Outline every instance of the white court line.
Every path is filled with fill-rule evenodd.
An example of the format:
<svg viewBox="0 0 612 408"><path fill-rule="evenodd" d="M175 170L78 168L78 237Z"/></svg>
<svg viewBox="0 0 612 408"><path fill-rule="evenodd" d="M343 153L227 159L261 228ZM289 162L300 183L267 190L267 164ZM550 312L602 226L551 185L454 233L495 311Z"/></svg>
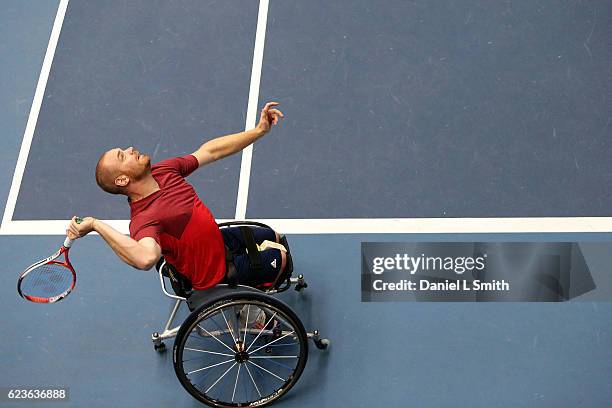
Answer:
<svg viewBox="0 0 612 408"><path fill-rule="evenodd" d="M249 95L245 128L247 130L254 128L256 124L258 109L259 92L262 66L267 22L268 6L269 0L260 0L257 25L254 51ZM236 206L235 218L239 220L244 220L246 216L252 157L253 146L251 145L243 149L242 155L238 190Z"/></svg>
<svg viewBox="0 0 612 408"><path fill-rule="evenodd" d="M289 234L312 234L369 233L376 234L387 233L391 234L422 233L581 233L585 232L592 233L612 232L612 217L555 217L537 218L405 218L393 219L389 218L369 219L365 218L355 219L253 219L269 225L279 232ZM69 220L41 220L29 221L11 221L1 226L0 235L63 235ZM129 220L103 220L120 232L128 234ZM216 220L221 223L228 220Z"/></svg>
<svg viewBox="0 0 612 408"><path fill-rule="evenodd" d="M1 231L12 219L31 145L47 82L64 19L69 0L61 0L58 8L44 59L30 112L15 169L15 170L0 228Z"/></svg>
<svg viewBox="0 0 612 408"><path fill-rule="evenodd" d="M13 220L5 224L4 223L0 229L0 235L65 235L66 228L71 220ZM123 234L129 235L129 226L130 220L101 220ZM219 223L231 220L217 220ZM94 231L92 235L98 235Z"/></svg>

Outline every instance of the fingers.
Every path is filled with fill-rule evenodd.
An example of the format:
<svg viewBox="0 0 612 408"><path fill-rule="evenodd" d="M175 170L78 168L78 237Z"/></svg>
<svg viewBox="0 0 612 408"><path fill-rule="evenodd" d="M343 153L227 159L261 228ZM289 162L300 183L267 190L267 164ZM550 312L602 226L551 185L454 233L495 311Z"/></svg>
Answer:
<svg viewBox="0 0 612 408"><path fill-rule="evenodd" d="M79 237L78 233L75 233L75 231L73 229L69 228L67 229L66 230L66 234L70 239L74 240L78 238L80 238Z"/></svg>
<svg viewBox="0 0 612 408"><path fill-rule="evenodd" d="M274 125L276 125L278 123L279 119L284 117L283 113L280 110L276 109L270 109L268 112L268 114L271 118L273 126Z"/></svg>
<svg viewBox="0 0 612 408"><path fill-rule="evenodd" d="M78 234L78 230L79 232L77 221L76 223L77 217L75 216L71 219L70 228L70 229Z"/></svg>
<svg viewBox="0 0 612 408"><path fill-rule="evenodd" d="M284 117L284 115L280 110L276 109L271 109L267 112L272 115L277 115L281 117Z"/></svg>
<svg viewBox="0 0 612 408"><path fill-rule="evenodd" d="M82 237L81 236L80 232L76 228L71 225L69 229L69 232L76 238Z"/></svg>
<svg viewBox="0 0 612 408"><path fill-rule="evenodd" d="M275 125L278 124L279 120L284 117L284 114L279 110L272 107L279 106L278 102L273 101L265 104L265 105L261 112L260 118L260 122L258 126L262 128L265 132L269 131L271 125Z"/></svg>
<svg viewBox="0 0 612 408"><path fill-rule="evenodd" d="M76 221L77 217L73 216L67 230L67 233L70 239L76 239L81 237L81 233L79 230L78 225Z"/></svg>
<svg viewBox="0 0 612 408"><path fill-rule="evenodd" d="M66 232L67 237L72 240L74 240L78 238L78 236L73 233L70 229L67 229Z"/></svg>
<svg viewBox="0 0 612 408"><path fill-rule="evenodd" d="M69 238L74 240L74 239L78 238L78 233L75 229L76 221L76 216L73 216L67 228L66 233Z"/></svg>
<svg viewBox="0 0 612 408"><path fill-rule="evenodd" d="M264 112L267 112L271 107L279 105L279 103L277 102L267 102L263 109Z"/></svg>

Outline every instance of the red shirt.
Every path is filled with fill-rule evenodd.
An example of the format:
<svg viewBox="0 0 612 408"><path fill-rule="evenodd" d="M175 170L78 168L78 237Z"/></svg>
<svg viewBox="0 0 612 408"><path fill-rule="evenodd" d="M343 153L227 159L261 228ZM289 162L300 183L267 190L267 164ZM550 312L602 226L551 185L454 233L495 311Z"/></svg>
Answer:
<svg viewBox="0 0 612 408"><path fill-rule="evenodd" d="M145 237L150 237L156 240L162 249L162 256L190 280L194 289L199 290L214 286L222 280L225 274L225 251L222 236L213 216L210 211L201 201L193 188L184 178L198 168L198 161L193 155L188 155L162 161L152 166L152 175L159 185L160 190L136 202L130 202L131 213L130 236L137 241Z"/></svg>

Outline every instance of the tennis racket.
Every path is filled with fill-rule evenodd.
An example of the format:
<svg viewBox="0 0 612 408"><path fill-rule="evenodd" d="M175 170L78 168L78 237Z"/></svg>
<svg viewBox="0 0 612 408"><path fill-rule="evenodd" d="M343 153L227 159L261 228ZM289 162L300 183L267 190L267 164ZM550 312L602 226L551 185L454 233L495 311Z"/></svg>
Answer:
<svg viewBox="0 0 612 408"><path fill-rule="evenodd" d="M59 250L54 254L47 258L33 264L20 274L18 281L17 288L19 295L26 300L37 303L52 303L60 301L68 295L74 288L76 284L76 274L74 269L70 262L68 254L71 246L74 241L67 237ZM77 217L76 222L81 223L83 219ZM63 261L61 258L63 254Z"/></svg>

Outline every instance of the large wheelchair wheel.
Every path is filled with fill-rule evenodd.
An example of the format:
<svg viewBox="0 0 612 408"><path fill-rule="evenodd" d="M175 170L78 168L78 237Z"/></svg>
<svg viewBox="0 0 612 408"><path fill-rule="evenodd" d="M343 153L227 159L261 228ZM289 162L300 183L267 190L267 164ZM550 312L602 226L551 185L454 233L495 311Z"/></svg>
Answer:
<svg viewBox="0 0 612 408"><path fill-rule="evenodd" d="M173 358L176 375L183 386L193 397L206 404L215 407L264 406L274 401L290 390L299 378L306 364L308 353L307 335L301 322L290 308L282 302L265 294L253 292L238 292L230 294L199 307L191 313L182 325L175 340Z"/></svg>

